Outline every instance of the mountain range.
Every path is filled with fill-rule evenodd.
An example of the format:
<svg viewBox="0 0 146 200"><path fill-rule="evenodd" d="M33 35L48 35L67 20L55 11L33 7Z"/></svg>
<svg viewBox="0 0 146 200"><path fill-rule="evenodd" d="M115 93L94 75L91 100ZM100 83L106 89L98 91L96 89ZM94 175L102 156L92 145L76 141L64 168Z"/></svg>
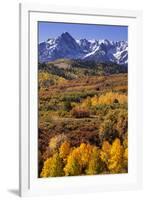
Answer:
<svg viewBox="0 0 146 200"><path fill-rule="evenodd" d="M82 39L78 40L72 37L68 32L63 32L59 37L55 38L50 38L46 41L39 43L38 47L39 61L41 63L45 62L54 61L57 59L65 58L66 59L78 59L90 61L94 61L98 63L115 63L121 65L127 65L128 63L128 42L126 41L110 41L106 39L102 40L96 40L98 39L92 40Z"/></svg>

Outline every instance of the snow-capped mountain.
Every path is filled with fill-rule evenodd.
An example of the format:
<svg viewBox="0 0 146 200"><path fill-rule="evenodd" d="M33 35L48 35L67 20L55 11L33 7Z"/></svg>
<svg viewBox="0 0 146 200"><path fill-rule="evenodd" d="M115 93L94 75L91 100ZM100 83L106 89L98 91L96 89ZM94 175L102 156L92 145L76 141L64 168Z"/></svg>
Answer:
<svg viewBox="0 0 146 200"><path fill-rule="evenodd" d="M117 42L106 40L108 39L102 40L90 40L84 39L76 40L67 32L61 34L58 38L53 39L49 38L47 41L40 43L38 47L39 53L39 62L42 62L53 61L57 59L63 58L72 59L93 60L94 61L106 63L108 62L112 63L116 63L122 65L128 64L128 45L127 41L117 41Z"/></svg>

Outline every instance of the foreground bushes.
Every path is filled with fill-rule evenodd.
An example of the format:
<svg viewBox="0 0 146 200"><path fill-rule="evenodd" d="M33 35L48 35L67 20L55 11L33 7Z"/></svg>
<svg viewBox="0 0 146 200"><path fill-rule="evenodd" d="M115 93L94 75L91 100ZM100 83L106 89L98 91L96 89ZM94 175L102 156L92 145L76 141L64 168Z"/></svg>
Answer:
<svg viewBox="0 0 146 200"><path fill-rule="evenodd" d="M111 173L126 173L128 169L128 150L127 143L126 139L121 145L120 139L116 138L111 145L108 141L104 141L102 145L101 149L93 145L82 143L77 147L71 147L69 142L68 141L64 141L63 143L54 154L45 161L43 167L40 177L50 177L65 176L88 175L100 174Z"/></svg>

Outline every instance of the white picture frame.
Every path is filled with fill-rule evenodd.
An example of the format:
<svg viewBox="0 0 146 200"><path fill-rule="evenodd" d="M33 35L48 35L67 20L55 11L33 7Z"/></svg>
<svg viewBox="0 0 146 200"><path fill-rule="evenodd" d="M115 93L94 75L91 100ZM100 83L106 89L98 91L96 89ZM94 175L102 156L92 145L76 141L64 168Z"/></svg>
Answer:
<svg viewBox="0 0 146 200"><path fill-rule="evenodd" d="M20 136L20 180L19 184L20 190L20 196L34 196L43 195L64 194L79 193L118 190L132 190L141 188L142 184L142 105L142 56L141 50L142 38L141 34L142 24L141 26L142 16L140 11L112 10L101 10L97 8L93 8L63 7L50 5L36 4L20 4L19 8L20 14L19 28L20 34L20 53L19 57L20 73L20 124L19 128ZM37 128L38 130L37 121L37 41L37 21L42 21L40 20L46 21L86 23L117 25L124 25L128 26L128 44L129 48L128 61L128 92L129 138L129 155L128 174L108 175L100 175L76 177L65 177L57 178L41 179L37 178Z"/></svg>

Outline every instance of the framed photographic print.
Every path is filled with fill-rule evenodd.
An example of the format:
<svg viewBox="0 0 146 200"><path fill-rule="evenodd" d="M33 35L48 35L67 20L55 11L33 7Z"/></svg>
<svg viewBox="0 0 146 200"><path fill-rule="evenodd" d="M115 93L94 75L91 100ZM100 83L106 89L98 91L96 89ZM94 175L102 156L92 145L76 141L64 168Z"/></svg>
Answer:
<svg viewBox="0 0 146 200"><path fill-rule="evenodd" d="M142 179L141 155L142 127L142 91L141 32L141 11L107 10L99 10L95 8L73 8L56 6L31 4L20 5L20 101L20 195L25 196L62 194L103 191L137 189L141 187Z"/></svg>

